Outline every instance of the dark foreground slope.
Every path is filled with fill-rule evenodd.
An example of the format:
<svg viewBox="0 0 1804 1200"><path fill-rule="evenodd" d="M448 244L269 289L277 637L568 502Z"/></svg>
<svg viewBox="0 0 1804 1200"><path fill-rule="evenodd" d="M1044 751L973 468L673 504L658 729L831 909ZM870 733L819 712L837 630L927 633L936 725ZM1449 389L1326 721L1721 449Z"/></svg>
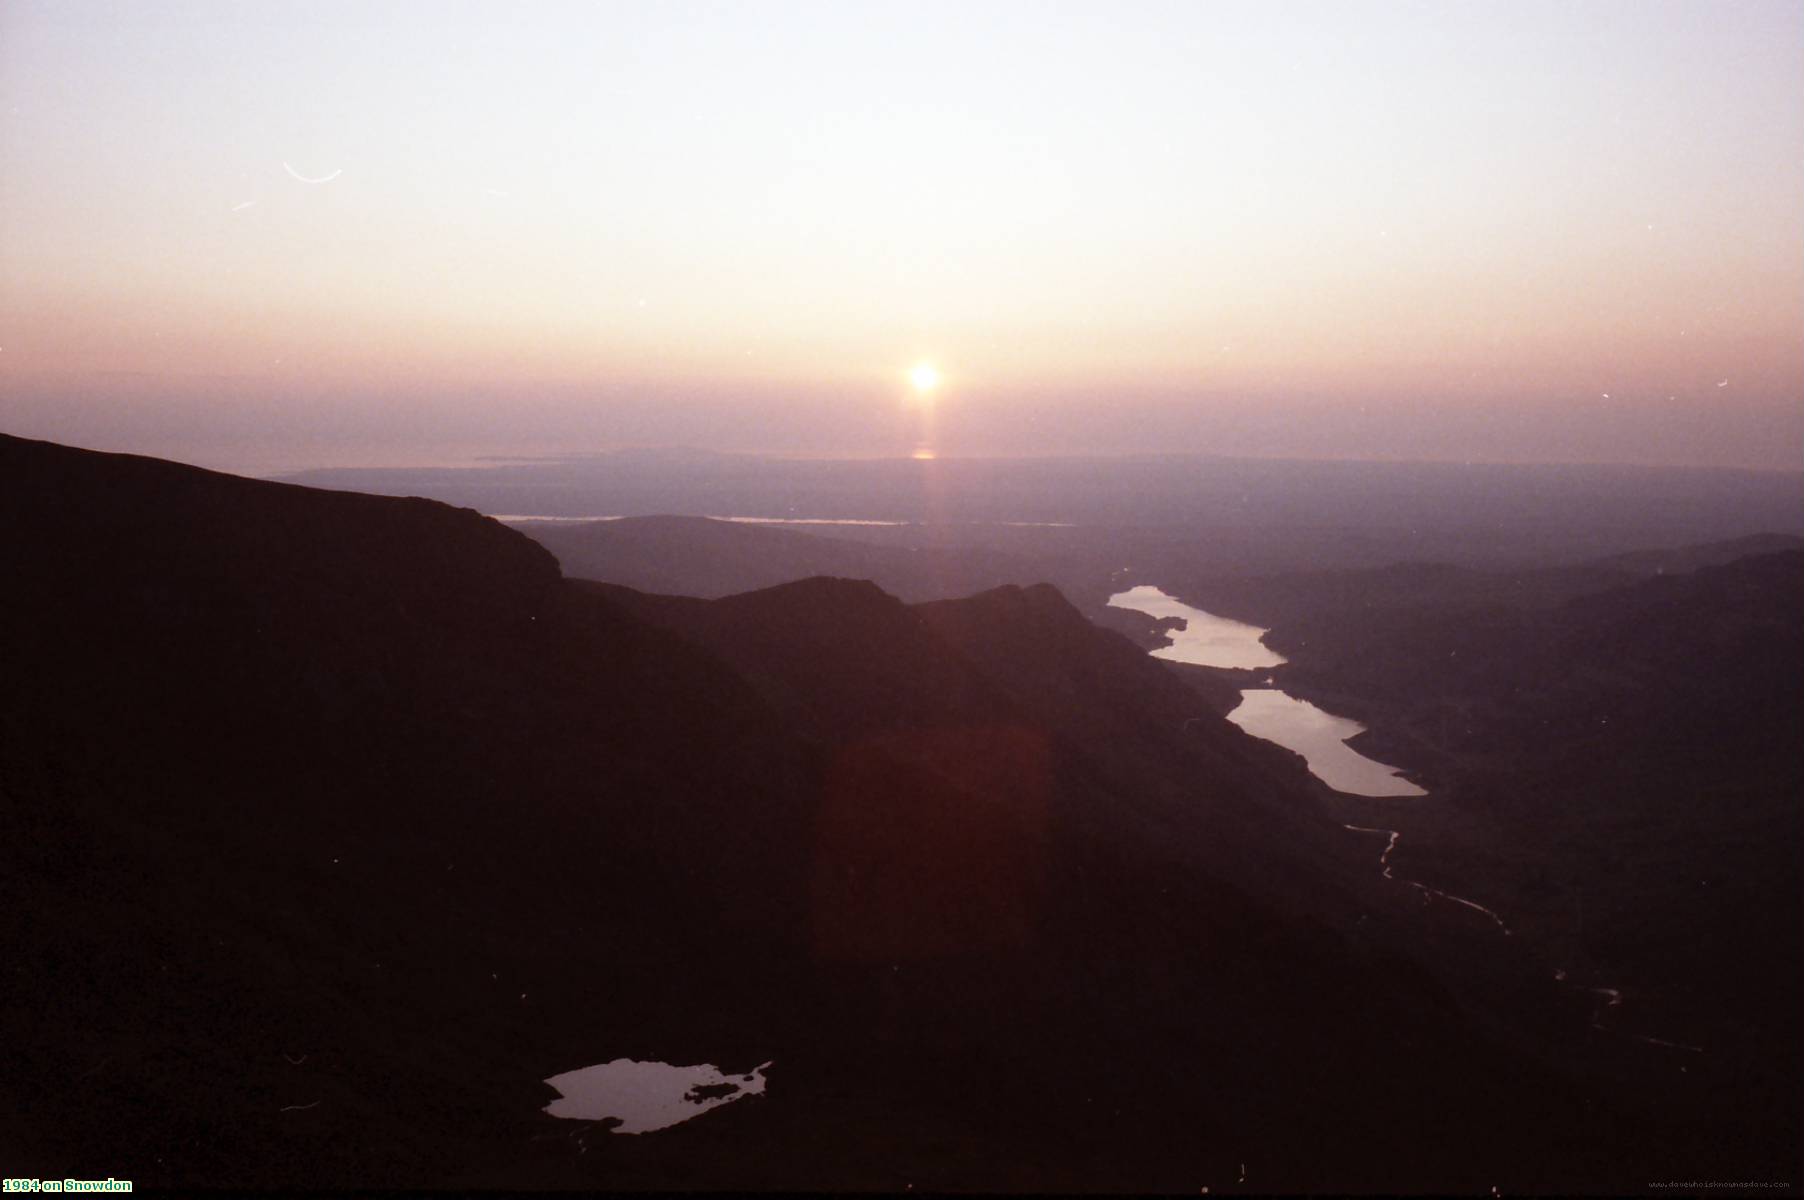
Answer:
<svg viewBox="0 0 1804 1200"><path fill-rule="evenodd" d="M537 1078L592 1060L599 1028L613 1050L651 1052L667 1026L708 1031L722 1019L700 997L717 974L742 979L757 1004L790 984L799 897L771 867L803 837L801 764L745 685L702 653L568 592L546 552L478 515L433 503L322 493L8 439L0 443L7 590L0 611L0 777L8 849L7 1111L31 1114L7 1159L153 1182L283 1183L430 1182L471 1152L464 1140L513 1135L544 1098Z"/></svg>
<svg viewBox="0 0 1804 1200"><path fill-rule="evenodd" d="M0 630L0 835L10 849L3 1026L6 1157L40 1174L110 1174L153 1185L493 1184L510 1186L1188 1188L1313 1188L1638 1187L1644 1178L1745 1166L1711 1157L1721 1131L1675 1100L1630 1102L1566 1052L1583 1021L1502 951L1473 968L1474 932L1401 909L1335 827L1295 762L1246 740L1124 641L1094 631L1050 589L1015 589L910 609L870 586L822 579L707 603L565 582L542 549L467 510L233 479L168 464L0 438L0 560L8 564ZM542 1116L545 1075L623 1056L748 1067L774 1058L770 1092L658 1135L615 1137Z"/></svg>

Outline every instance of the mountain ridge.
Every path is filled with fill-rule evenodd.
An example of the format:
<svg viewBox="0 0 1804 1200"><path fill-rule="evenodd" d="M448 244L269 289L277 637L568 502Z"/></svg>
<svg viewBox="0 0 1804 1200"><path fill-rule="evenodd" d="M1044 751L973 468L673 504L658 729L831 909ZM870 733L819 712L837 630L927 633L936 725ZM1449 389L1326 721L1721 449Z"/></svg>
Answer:
<svg viewBox="0 0 1804 1200"><path fill-rule="evenodd" d="M494 522L422 501L349 498L0 438L0 555L12 570L0 607L0 836L17 848L6 928L14 987L0 1005L16 1064L0 1088L33 1122L7 1134L34 1161L98 1161L146 1186L400 1186L476 1177L591 1187L858 1187L907 1175L956 1187L1188 1189L1248 1161L1275 1188L1478 1187L1483 1179L1592 1182L1707 1147L1718 1128L1664 1092L1650 1117L1560 1054L1570 1008L1490 933L1420 907L1383 879L1296 762L1261 750L1126 641L1092 629L1051 589L1027 587L912 608L866 583L820 581L706 602L561 579L548 555ZM623 1055L771 1067L769 1093L649 1139L589 1137L542 1113L547 1075Z"/></svg>

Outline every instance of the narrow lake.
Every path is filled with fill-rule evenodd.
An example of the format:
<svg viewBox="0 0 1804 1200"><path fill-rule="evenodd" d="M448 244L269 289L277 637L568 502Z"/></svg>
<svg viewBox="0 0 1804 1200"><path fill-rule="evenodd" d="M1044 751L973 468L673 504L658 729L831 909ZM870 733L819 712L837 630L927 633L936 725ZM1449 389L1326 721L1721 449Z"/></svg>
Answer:
<svg viewBox="0 0 1804 1200"><path fill-rule="evenodd" d="M1243 689L1240 703L1227 718L1252 735L1274 742L1303 756L1312 774L1335 790L1361 796L1422 796L1426 790L1399 776L1395 769L1356 752L1345 741L1365 729L1358 722L1332 714L1275 688ZM1109 597L1108 604L1158 617L1183 619L1184 628L1167 632L1172 644L1152 651L1154 657L1197 665L1241 669L1255 669L1280 665L1287 661L1260 641L1267 630L1195 609L1151 585L1142 585Z"/></svg>
<svg viewBox="0 0 1804 1200"><path fill-rule="evenodd" d="M1154 586L1141 585L1110 597L1107 605L1141 612L1159 619L1175 618L1185 622L1182 628L1166 631L1172 645L1152 650L1153 657L1199 665L1240 669L1257 669L1281 665L1288 660L1262 644L1260 639L1266 630L1249 624L1213 615L1186 605Z"/></svg>
<svg viewBox="0 0 1804 1200"><path fill-rule="evenodd" d="M1425 796L1425 790L1397 774L1395 769L1362 755L1347 745L1345 740L1365 730L1360 723L1328 712L1277 689L1243 689L1241 704L1227 715L1229 720L1255 736L1274 742L1303 755L1311 772L1335 790L1361 796Z"/></svg>

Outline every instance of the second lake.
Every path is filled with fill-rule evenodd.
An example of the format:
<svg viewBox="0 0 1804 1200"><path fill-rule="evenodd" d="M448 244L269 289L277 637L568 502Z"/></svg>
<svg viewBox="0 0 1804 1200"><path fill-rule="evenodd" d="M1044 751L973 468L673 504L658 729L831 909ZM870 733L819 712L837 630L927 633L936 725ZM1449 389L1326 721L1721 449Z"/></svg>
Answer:
<svg viewBox="0 0 1804 1200"><path fill-rule="evenodd" d="M1313 775L1337 791L1364 796L1425 796L1425 790L1401 776L1393 768L1357 753L1345 741L1365 729L1358 722L1334 715L1275 688L1244 689L1240 703L1227 718L1249 733L1301 754ZM1142 585L1109 597L1108 604L1158 617L1184 620L1184 628L1168 632L1172 644L1152 650L1154 657L1205 666L1247 670L1280 665L1287 661L1260 641L1267 630L1190 607L1154 586Z"/></svg>

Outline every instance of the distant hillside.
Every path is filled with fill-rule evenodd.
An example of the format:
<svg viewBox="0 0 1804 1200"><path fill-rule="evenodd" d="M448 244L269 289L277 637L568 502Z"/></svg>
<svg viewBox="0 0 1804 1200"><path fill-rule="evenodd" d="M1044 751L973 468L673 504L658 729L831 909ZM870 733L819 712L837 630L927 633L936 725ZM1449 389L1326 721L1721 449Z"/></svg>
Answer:
<svg viewBox="0 0 1804 1200"><path fill-rule="evenodd" d="M1602 564L1644 575L1677 574L1695 571L1703 567L1724 565L1746 557L1804 549L1804 538L1788 534L1756 534L1726 541L1668 549L1633 551L1610 557Z"/></svg>
<svg viewBox="0 0 1804 1200"><path fill-rule="evenodd" d="M833 576L869 580L904 600L947 598L1033 577L1033 567L1007 554L981 548L948 549L877 545L842 537L825 538L798 531L692 517L658 516L585 523L520 522L514 527L552 551L568 576L621 584L647 592L712 598L761 589L813 576Z"/></svg>
<svg viewBox="0 0 1804 1200"><path fill-rule="evenodd" d="M1372 725L1366 741L1390 761L1421 771L1444 804L1408 824L1406 870L1447 887L1457 882L1511 912L1573 971L1581 962L1631 995L1613 1019L1658 1036L1696 1043L1781 1091L1792 1076L1771 1067L1796 1057L1804 901L1794 865L1804 850L1804 760L1796 750L1804 737L1804 550L1764 553L1796 539L1765 538L1627 556L1593 567L1492 579L1488 595L1477 573L1427 569L1339 577L1310 597L1308 580L1287 580L1267 641L1293 660L1279 671L1285 686ZM1406 575L1420 587L1387 587Z"/></svg>
<svg viewBox="0 0 1804 1200"><path fill-rule="evenodd" d="M1304 627L1319 622L1357 622L1387 611L1530 610L1557 606L1577 597L1625 585L1645 576L1684 573L1750 556L1804 548L1804 538L1781 534L1761 534L1725 541L1663 549L1638 550L1589 561L1545 567L1483 568L1444 562L1406 561L1373 568L1262 573L1177 567L1167 573L1162 586L1206 610L1280 630L1280 636L1302 637Z"/></svg>
<svg viewBox="0 0 1804 1200"><path fill-rule="evenodd" d="M1585 737L1616 736L1646 720L1672 725L1662 737L1716 745L1722 720L1768 719L1796 712L1801 678L1788 667L1793 650L1804 651L1804 580L1798 576L1804 550L1737 557L1677 574L1593 574L1593 568L1531 573L1529 580L1546 585L1538 603L1524 603L1519 592L1494 581L1485 603L1476 588L1421 588L1413 601L1319 604L1274 626L1266 641L1300 660L1285 673L1292 682L1390 696L1396 704L1481 706L1492 715L1478 725L1463 719L1457 744L1471 749L1482 743L1513 754L1588 721ZM1698 549L1677 560L1705 563L1721 556ZM1615 720L1616 731L1601 729L1604 718Z"/></svg>
<svg viewBox="0 0 1804 1200"><path fill-rule="evenodd" d="M1644 547L1717 541L1767 530L1804 536L1804 473L1613 466L1264 460L1175 454L1091 458L823 460L734 455L678 456L621 453L465 468L320 470L293 477L295 482L367 492L427 496L497 514L646 516L658 514L879 519L939 526L1051 521L1093 531L1145 529L1308 542L1316 565L1353 565L1413 558L1487 565L1570 562ZM1376 559L1357 549L1363 540L1382 548ZM1276 560L1303 567L1294 554L1278 554Z"/></svg>

